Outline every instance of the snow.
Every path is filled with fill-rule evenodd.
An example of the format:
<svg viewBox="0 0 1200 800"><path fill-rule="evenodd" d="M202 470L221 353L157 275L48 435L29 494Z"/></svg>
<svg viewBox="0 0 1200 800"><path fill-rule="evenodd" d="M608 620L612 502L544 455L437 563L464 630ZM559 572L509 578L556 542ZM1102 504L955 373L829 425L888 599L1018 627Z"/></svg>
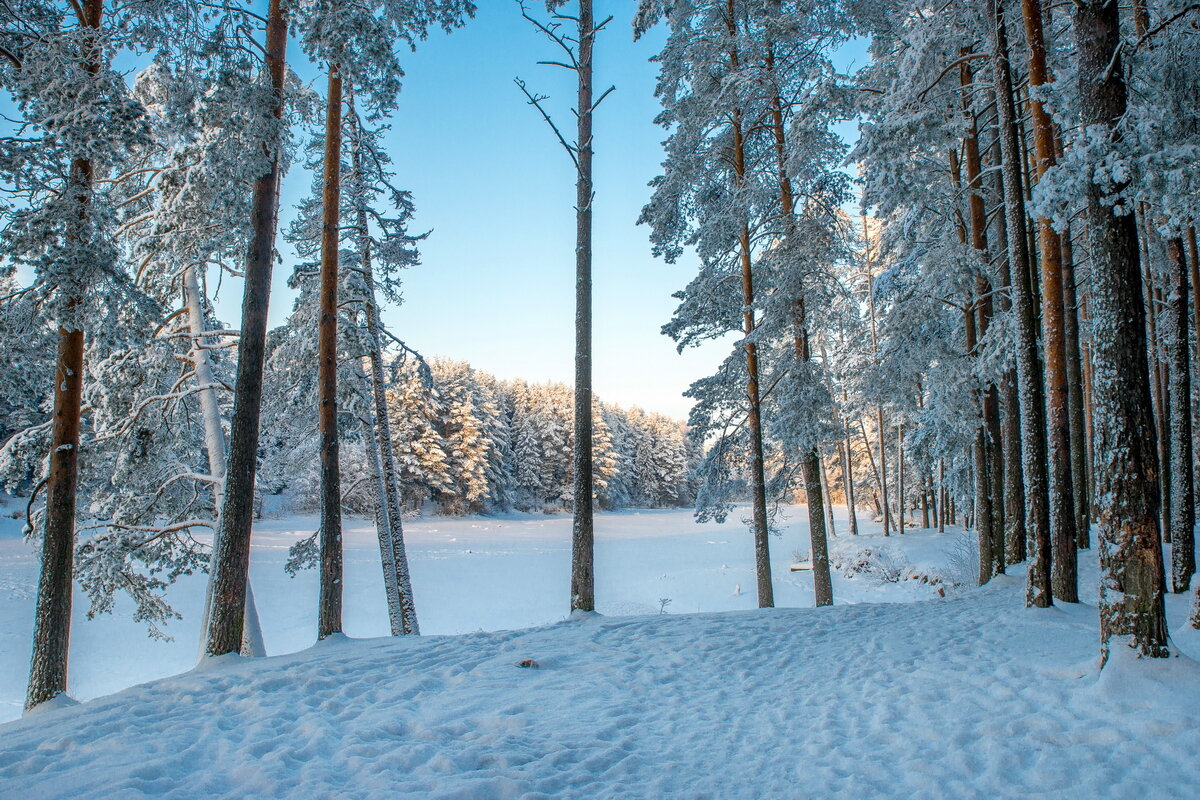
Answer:
<svg viewBox="0 0 1200 800"><path fill-rule="evenodd" d="M1022 574L1004 575L980 590L950 587L945 600L919 579L882 584L865 575L834 574L835 607L754 609L754 597L734 590L754 583L752 541L735 515L725 526L695 526L686 511L603 514L597 518L597 598L601 613L566 620L570 519L559 517L424 519L407 525L418 608L428 634L418 638L335 639L314 645L315 576L282 577L286 546L312 529L305 518L268 521L256 529L252 569L269 652L290 654L250 660L227 656L196 670L0 726L0 796L81 798L119 796L504 798L509 797L900 797L964 796L1194 797L1200 774L1194 755L1200 748L1200 667L1187 657L1146 665L1116 649L1102 680L1097 673L1096 559L1081 554L1081 605L1024 609ZM182 585L172 598L185 615L173 644L151 642L127 619L78 620L73 635L72 692L83 700L192 666L201 580ZM30 549L5 528L0 540L0 613L4 619L0 679L8 718L16 717L25 676L34 574ZM387 633L374 534L368 525L347 520L347 630L351 638ZM918 574L937 574L956 544L957 535L910 532L902 536L844 536L832 542L831 558L848 557L865 548L889 547ZM806 513L799 507L771 547L779 605L811 606L811 572L789 572L794 549L806 556ZM1200 657L1200 632L1185 628L1187 596L1168 597L1169 622L1178 649Z"/></svg>
<svg viewBox="0 0 1200 800"><path fill-rule="evenodd" d="M568 611L571 519L568 515L515 514L498 517L428 517L404 522L421 628L424 633L451 634L531 627L562 620ZM596 523L597 610L606 615L657 614L664 598L671 613L755 609L753 544L737 510L725 524L695 524L689 510L646 510L599 514ZM131 685L188 670L194 667L205 576L185 577L169 594L169 600L184 618L166 627L174 642L148 640L144 627L131 620L132 603L118 601L118 614L86 620L87 598L75 591L69 681L71 694L84 701ZM316 630L317 576L314 569L290 579L283 570L289 546L318 528L316 515L262 520L255 524L252 548L252 582L269 655L292 652L311 646ZM35 552L20 538L20 522L0 515L0 722L20 716L28 670L38 567ZM345 547L345 630L350 637L387 636L389 631L374 523L346 517L343 531ZM812 606L812 574L788 571L793 551L808 552L807 509L785 508L782 535L771 539L778 606ZM930 587L877 587L863 581L841 583L835 574L835 596L839 602L871 598L908 600L933 595ZM735 597L738 584L752 590Z"/></svg>

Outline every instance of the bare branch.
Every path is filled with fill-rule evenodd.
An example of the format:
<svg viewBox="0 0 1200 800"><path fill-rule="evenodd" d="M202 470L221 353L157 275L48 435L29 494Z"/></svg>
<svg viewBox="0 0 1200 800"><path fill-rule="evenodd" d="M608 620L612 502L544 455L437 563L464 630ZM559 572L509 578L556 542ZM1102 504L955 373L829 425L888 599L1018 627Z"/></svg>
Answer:
<svg viewBox="0 0 1200 800"><path fill-rule="evenodd" d="M551 117L542 105L542 101L549 98L545 96L534 95L530 92L524 81L519 78L514 78L514 82L528 99L528 103L536 108L540 113L566 151L577 169L579 165L576 147L569 144Z"/></svg>

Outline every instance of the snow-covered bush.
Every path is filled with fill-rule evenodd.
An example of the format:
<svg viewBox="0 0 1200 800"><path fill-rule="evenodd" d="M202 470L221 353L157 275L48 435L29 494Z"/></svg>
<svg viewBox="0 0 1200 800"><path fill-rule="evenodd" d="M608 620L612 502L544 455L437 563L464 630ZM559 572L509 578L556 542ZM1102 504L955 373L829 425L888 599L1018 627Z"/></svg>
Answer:
<svg viewBox="0 0 1200 800"><path fill-rule="evenodd" d="M897 583L908 578L912 571L912 566L902 554L890 547L874 547L862 549L851 556L837 559L833 565L846 579L858 574L873 578L878 583Z"/></svg>
<svg viewBox="0 0 1200 800"><path fill-rule="evenodd" d="M971 586L977 582L979 557L978 542L974 533L961 532L954 535L953 543L947 555L946 565L943 570L945 582L956 586Z"/></svg>

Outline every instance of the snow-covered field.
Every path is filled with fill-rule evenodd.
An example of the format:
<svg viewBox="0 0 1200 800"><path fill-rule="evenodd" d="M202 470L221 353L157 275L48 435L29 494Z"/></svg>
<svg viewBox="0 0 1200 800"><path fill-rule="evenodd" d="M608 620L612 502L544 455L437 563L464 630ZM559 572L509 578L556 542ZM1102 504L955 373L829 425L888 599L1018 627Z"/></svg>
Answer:
<svg viewBox="0 0 1200 800"><path fill-rule="evenodd" d="M445 634L524 628L562 620L568 606L571 519L567 516L515 515L501 518L428 518L406 521L406 536L422 633ZM751 537L736 511L724 525L696 525L689 510L651 510L602 514L597 517L597 605L604 615L659 614L663 598L669 613L750 609L757 607ZM165 643L147 638L144 627L130 620L132 603L118 604L121 614L86 620L87 599L76 591L69 671L71 694L86 700L142 682L192 669L199 643L199 613L206 577L198 575L183 579L169 594L170 602L184 617L167 628L174 641ZM315 638L317 585L315 570L291 578L282 570L289 546L317 528L313 516L263 520L255 525L252 550L252 579L269 655L290 653L310 646ZM19 535L19 522L5 514L0 526L0 722L20 716L31 642L38 559ZM370 520L346 519L345 628L349 637L383 637L389 633L376 535ZM807 511L802 507L785 509L782 535L772 539L776 602L781 606L812 606L811 572L789 572L794 551L808 552ZM839 602L869 599L912 599L934 595L929 586L877 587L866 581L834 583ZM936 561L941 550L936 546L922 557Z"/></svg>
<svg viewBox="0 0 1200 800"><path fill-rule="evenodd" d="M1082 554L1081 606L1025 610L1021 575L1002 577L981 590L942 590L918 577L946 575L959 536L911 532L902 537L844 536L833 542L834 559L844 563L864 548L890 547L908 580L883 584L867 574L834 577L836 608L755 610L750 537L736 517L724 526L695 526L686 510L605 514L597 520L597 598L603 616L561 622L566 603L569 519L542 517L413 521L407 528L423 638L338 640L314 646L315 575L287 579L281 568L288 544L311 529L312 519L270 520L255 530L254 579L270 653L292 653L250 662L233 657L193 672L0 726L0 797L512 797L1192 797L1200 786L1200 668L1189 658L1135 666L1118 660L1097 680L1094 556ZM152 642L121 616L77 622L72 638L71 691L84 700L193 666L198 632L194 613L204 586L199 578L179 586L172 597L186 618L174 625L175 643ZM7 719L19 714L31 628L34 557L12 528L0 541L0 690ZM347 535L347 634L374 638L387 632L371 526L354 522ZM807 552L806 512L800 507L773 546L777 604L811 606L811 573L788 570L794 551ZM1172 596L1167 606L1178 649L1200 658L1200 633L1185 628L1186 600ZM538 669L516 667L528 657Z"/></svg>

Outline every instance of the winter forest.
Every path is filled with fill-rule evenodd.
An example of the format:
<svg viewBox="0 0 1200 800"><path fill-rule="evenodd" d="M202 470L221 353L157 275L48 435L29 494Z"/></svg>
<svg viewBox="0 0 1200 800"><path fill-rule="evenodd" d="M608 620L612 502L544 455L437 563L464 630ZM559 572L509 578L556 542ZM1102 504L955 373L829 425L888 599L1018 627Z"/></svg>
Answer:
<svg viewBox="0 0 1200 800"><path fill-rule="evenodd" d="M1195 579L1200 415L1200 5L1186 0L948 0L213 0L4 0L0 23L0 674L0 795L228 797L1193 797L1200 782L1200 580ZM519 110L539 135L510 145L491 105L463 132L437 117L419 122L458 143L508 146L533 183L543 161L558 168L560 216L524 212L516 237L553 244L559 294L496 258L523 293L564 313L540 333L574 355L528 374L490 365L486 342L510 335L467 310L486 289L453 260L426 256L440 239L472 241L489 260L489 228L463 205L427 228L422 195L406 183L428 157L395 144L411 83L434 79L448 109L479 76L405 71L411 58L475 32L518 53L522 71L495 102ZM708 372L686 375L686 421L656 401L656 378L606 400L608 347L631 372L650 355L630 339L644 330ZM653 280L618 279L604 253L632 241L672 283L666 312L638 327ZM447 163L442 184L518 207L519 192ZM467 332L478 348L418 344L422 306ZM608 189L645 154L655 166L635 198ZM641 70L653 88L628 105L617 67ZM661 148L632 153L633 124L653 123ZM435 296L410 283L426 270L443 282ZM615 286L626 307L596 302ZM641 210L610 222L617 201Z"/></svg>

